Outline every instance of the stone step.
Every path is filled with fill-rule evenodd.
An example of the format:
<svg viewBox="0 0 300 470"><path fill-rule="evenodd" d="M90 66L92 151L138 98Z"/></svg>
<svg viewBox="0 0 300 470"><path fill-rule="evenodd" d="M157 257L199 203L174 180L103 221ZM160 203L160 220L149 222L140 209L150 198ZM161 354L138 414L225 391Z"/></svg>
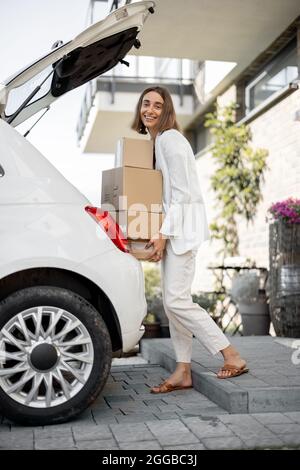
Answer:
<svg viewBox="0 0 300 470"><path fill-rule="evenodd" d="M222 364L221 357L211 356L196 339L193 343L192 372L194 388L230 413L255 413L300 411L300 364L297 364L297 350L291 348L279 343L277 339L269 336L230 338L231 343L238 349L240 353L247 361L249 372L238 377L223 380L216 378L216 373ZM167 338L161 339L146 339L141 341L141 354L150 363L159 364L170 372L174 370L176 365L176 360L171 340Z"/></svg>

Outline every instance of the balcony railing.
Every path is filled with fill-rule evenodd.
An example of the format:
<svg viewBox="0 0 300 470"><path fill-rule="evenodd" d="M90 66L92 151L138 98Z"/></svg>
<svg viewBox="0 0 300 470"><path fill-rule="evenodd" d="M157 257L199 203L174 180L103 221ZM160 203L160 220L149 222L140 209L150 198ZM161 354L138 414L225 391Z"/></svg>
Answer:
<svg viewBox="0 0 300 470"><path fill-rule="evenodd" d="M89 82L88 82L85 94L83 100L78 121L76 128L78 145L79 144L84 132L93 103L97 92L102 91L109 92L111 97L111 104L115 104L115 95L117 91L131 93L133 92L140 93L148 86L154 85L167 85L170 93L178 95L180 100L180 106L183 106L184 95L194 96L192 97L195 98L193 82L193 79L175 77L133 76L116 75L113 73L105 74Z"/></svg>

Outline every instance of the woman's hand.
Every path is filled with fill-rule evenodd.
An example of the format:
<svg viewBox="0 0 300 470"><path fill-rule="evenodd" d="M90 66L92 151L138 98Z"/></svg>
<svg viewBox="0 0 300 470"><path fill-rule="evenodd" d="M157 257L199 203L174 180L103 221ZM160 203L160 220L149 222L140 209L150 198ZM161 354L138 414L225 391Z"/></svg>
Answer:
<svg viewBox="0 0 300 470"><path fill-rule="evenodd" d="M161 260L163 256L166 244L167 239L160 233L157 233L157 234L153 236L149 242L147 243L146 248L148 248L152 245L153 246L153 250L148 259L148 261L152 261L157 262Z"/></svg>

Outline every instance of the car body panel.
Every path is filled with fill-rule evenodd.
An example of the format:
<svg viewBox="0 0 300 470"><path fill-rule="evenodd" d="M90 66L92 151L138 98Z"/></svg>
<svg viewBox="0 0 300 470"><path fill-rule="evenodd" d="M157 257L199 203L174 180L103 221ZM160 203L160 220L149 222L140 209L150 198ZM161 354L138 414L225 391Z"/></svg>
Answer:
<svg viewBox="0 0 300 470"><path fill-rule="evenodd" d="M121 252L108 237L104 231L84 209L90 202L57 171L49 161L22 136L8 124L0 120L0 164L4 171L4 175L0 179L0 280L14 273L29 269L48 268L56 268L80 274L96 284L108 297L115 309L120 323L124 351L130 350L140 338L142 334L139 329L146 312L143 275L140 263L128 253Z"/></svg>
<svg viewBox="0 0 300 470"><path fill-rule="evenodd" d="M84 410L99 394L107 379L113 351L128 352L134 348L144 333L142 322L147 310L142 265L131 254L117 247L108 228L92 215L95 211L86 197L82 194L24 137L13 128L62 95L110 69L123 58L133 45L137 46L136 37L155 4L149 0L127 5L111 13L106 19L93 25L66 44L55 43L54 50L10 78L0 85L0 346L2 359L0 363L1 413L14 421L33 425L56 424L72 418Z"/></svg>
<svg viewBox="0 0 300 470"><path fill-rule="evenodd" d="M34 97L13 121L12 125L16 126L40 110L48 106L61 95L81 85L113 68L127 54L134 44L136 37L150 13L149 10L155 6L154 1L143 1L125 6L113 12L104 19L92 25L82 32L74 39L56 48L51 52L42 57L7 79L0 87L0 116L7 121L19 107L16 103L15 109L9 104L10 96L18 93L18 88L25 84L30 85L31 91L45 79L48 73L53 72L49 80L47 80L43 91ZM14 97L15 102L19 101Z"/></svg>

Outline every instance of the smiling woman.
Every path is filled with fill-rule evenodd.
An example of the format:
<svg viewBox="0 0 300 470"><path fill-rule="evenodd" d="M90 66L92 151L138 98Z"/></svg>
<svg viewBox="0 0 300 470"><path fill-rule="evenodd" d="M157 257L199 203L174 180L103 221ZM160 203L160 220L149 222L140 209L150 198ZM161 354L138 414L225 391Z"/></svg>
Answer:
<svg viewBox="0 0 300 470"><path fill-rule="evenodd" d="M164 309L169 320L170 333L175 352L177 365L173 374L163 383L150 389L152 393L166 393L181 389L186 389L192 386L191 366L192 344L193 334L202 343L211 354L222 353L225 363L218 373L218 378L224 379L247 373L246 362L241 357L206 311L191 299L191 285L194 277L196 253L201 244L209 238L209 233L204 202L198 178L194 154L188 141L179 131L172 99L168 89L161 87L151 87L143 91L138 101L132 128L140 134L148 133L154 142L156 160L154 168L161 170L163 179L163 209L166 214L159 230L147 244L154 247L149 259L151 261L162 261L162 289Z"/></svg>

